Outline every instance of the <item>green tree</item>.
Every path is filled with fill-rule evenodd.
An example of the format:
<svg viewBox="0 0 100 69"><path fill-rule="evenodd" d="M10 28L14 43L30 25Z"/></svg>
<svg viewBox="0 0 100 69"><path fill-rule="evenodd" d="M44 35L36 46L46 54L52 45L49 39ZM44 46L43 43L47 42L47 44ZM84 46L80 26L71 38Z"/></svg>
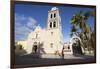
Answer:
<svg viewBox="0 0 100 69"><path fill-rule="evenodd" d="M15 48L15 55L19 55L17 56L23 55L27 53L22 46L23 45L16 45Z"/></svg>
<svg viewBox="0 0 100 69"><path fill-rule="evenodd" d="M75 26L73 25L72 24L71 31L70 37L71 36L72 37L75 33L76 35L77 30Z"/></svg>
<svg viewBox="0 0 100 69"><path fill-rule="evenodd" d="M73 33L74 32L78 32L76 31L81 30L80 35L80 37L84 45L84 50L86 46L88 48L88 51L90 47L89 46L93 44L91 44L92 40L91 37L92 39L91 34L91 28L87 22L90 16L94 16L94 12L93 11L89 11L85 12L81 11L78 13L74 14L71 20L72 27L73 26L75 26L71 28L71 32ZM74 27L74 31L73 29ZM78 30L75 30L76 29Z"/></svg>

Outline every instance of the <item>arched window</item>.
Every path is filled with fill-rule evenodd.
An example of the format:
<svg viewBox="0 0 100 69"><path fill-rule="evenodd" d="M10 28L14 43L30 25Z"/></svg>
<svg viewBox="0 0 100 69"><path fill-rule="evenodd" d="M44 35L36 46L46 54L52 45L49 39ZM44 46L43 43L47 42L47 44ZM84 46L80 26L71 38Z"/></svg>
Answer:
<svg viewBox="0 0 100 69"><path fill-rule="evenodd" d="M54 17L55 19L56 15L54 12Z"/></svg>
<svg viewBox="0 0 100 69"><path fill-rule="evenodd" d="M52 22L50 22L50 28L52 28Z"/></svg>
<svg viewBox="0 0 100 69"><path fill-rule="evenodd" d="M56 22L54 21L53 27L56 27Z"/></svg>
<svg viewBox="0 0 100 69"><path fill-rule="evenodd" d="M52 13L50 17L52 18Z"/></svg>

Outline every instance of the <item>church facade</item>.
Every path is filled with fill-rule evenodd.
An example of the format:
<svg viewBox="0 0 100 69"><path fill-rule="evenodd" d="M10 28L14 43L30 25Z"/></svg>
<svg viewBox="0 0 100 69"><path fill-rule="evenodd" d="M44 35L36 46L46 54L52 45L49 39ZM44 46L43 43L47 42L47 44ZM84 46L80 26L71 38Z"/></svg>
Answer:
<svg viewBox="0 0 100 69"><path fill-rule="evenodd" d="M23 48L24 46L24 48L27 52L28 53L33 53L31 52L35 53L33 52L41 53L50 54L54 54L61 53L63 48L64 43L63 42L63 38L61 24L61 20L59 12L59 9L55 7L53 7L53 9L52 7L50 11L48 11L48 12L47 27L43 29L39 26L36 27L34 31L30 33L27 40L25 41L19 41L18 44L20 44L24 42L25 42ZM33 50L36 49L36 51Z"/></svg>

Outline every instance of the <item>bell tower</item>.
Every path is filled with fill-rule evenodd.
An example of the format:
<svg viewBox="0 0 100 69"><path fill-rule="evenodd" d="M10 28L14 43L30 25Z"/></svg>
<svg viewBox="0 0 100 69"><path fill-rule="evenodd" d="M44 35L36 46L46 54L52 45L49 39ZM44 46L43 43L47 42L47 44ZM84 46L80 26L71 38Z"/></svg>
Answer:
<svg viewBox="0 0 100 69"><path fill-rule="evenodd" d="M46 35L47 33L46 44L47 44L46 47L45 47L48 52L48 53L52 53L50 52L54 53L58 52L61 53L63 46L63 39L61 25L61 20L59 12L59 9L55 7L53 7L53 9L52 7L50 11L48 11L48 17L47 24ZM48 38L48 42L47 40ZM45 37L46 37L46 36L45 35Z"/></svg>
<svg viewBox="0 0 100 69"><path fill-rule="evenodd" d="M60 25L61 27L61 19L59 13L59 9L55 7L53 7L53 9L52 7L50 11L48 11L48 20L47 29L57 29L57 28L61 29Z"/></svg>

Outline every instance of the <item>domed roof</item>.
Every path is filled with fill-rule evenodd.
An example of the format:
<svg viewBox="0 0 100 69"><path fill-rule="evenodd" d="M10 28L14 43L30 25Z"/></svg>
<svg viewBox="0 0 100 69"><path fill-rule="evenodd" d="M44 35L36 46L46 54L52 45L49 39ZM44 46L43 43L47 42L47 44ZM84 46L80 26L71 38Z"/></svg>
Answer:
<svg viewBox="0 0 100 69"><path fill-rule="evenodd" d="M41 31L43 29L38 25L35 29L35 31Z"/></svg>
<svg viewBox="0 0 100 69"><path fill-rule="evenodd" d="M51 7L51 11L58 10L58 8L57 7L53 7L52 9Z"/></svg>

